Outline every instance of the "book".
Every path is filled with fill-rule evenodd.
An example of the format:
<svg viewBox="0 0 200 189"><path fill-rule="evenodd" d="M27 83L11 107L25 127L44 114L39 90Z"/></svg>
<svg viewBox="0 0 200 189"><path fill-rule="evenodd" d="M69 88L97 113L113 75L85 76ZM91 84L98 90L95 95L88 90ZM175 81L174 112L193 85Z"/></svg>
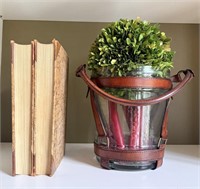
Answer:
<svg viewBox="0 0 200 189"><path fill-rule="evenodd" d="M51 44L43 44L35 40L29 45L23 45L17 44L13 41L11 42L12 48L12 128L13 138L12 142L13 150L13 175L19 174L38 175L47 175L52 176L59 165L64 155L65 141L66 114L67 108L67 92L68 60L68 56L62 45L57 40L53 40Z"/></svg>
<svg viewBox="0 0 200 189"><path fill-rule="evenodd" d="M11 93L12 99L12 156L13 170L13 174L31 174L31 139L32 105L32 65L33 61L32 56L33 48L32 44L28 45L23 45L14 43L14 41L11 41L12 54L11 67L11 71L12 95Z"/></svg>

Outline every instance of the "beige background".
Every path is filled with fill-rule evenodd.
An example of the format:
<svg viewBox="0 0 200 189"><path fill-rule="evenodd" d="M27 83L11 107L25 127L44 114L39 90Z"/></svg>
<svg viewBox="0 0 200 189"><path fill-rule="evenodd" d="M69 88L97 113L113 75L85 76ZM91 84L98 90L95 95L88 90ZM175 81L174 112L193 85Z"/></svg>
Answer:
<svg viewBox="0 0 200 189"><path fill-rule="evenodd" d="M106 26L109 23L95 23L63 22L21 21L4 21L3 28L3 36L2 69L2 81L1 96L2 100L1 109L1 114L2 118L1 123L1 138L3 142L11 141L11 113L10 68L11 53L10 48L10 40L15 40L16 43L28 44L31 40L36 39L40 42L45 43L49 43L54 38L60 41L70 57L69 81L68 108L67 119L66 142L92 142L95 134L95 127L90 106L90 100L86 98L87 87L80 78L75 78L75 69L81 64L87 63L87 58L89 49L92 43L95 39L101 28ZM169 120L168 124L169 128L169 144L197 144L199 137L199 119L198 115L199 111L198 107L199 103L199 73L198 75L199 69L199 24L161 24L161 30L165 31L168 36L172 37L172 47L176 52L174 60L174 68L172 73L175 73L179 70L189 68L195 72L196 77L178 94L174 98L170 106Z"/></svg>

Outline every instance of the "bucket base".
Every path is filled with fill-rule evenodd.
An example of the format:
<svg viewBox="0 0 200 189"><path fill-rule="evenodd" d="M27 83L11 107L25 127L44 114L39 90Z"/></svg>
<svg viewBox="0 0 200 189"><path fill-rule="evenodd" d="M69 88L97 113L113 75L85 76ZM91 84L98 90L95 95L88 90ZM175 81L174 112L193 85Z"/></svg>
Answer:
<svg viewBox="0 0 200 189"><path fill-rule="evenodd" d="M148 170L152 170L156 169L157 164L156 161L134 162L123 161L107 160L98 156L96 156L97 159L100 164L103 168L112 170L129 171L137 171Z"/></svg>

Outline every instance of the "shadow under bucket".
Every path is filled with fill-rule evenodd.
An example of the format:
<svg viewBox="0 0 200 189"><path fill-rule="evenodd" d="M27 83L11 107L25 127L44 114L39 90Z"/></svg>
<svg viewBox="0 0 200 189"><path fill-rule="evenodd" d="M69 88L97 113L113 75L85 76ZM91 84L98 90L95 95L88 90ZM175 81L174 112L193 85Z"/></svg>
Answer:
<svg viewBox="0 0 200 189"><path fill-rule="evenodd" d="M195 76L191 70L180 71L175 75L168 78L170 79L154 77L152 73L143 75L139 77L135 74L127 77L111 77L107 78L103 77L95 78L89 78L85 70L85 65L81 65L76 71L76 75L82 78L89 87L91 103L97 131L97 136L94 143L94 151L98 160L103 168L121 170L135 170L156 169L162 165L167 138L167 124L169 103L172 96L179 92L181 88Z"/></svg>

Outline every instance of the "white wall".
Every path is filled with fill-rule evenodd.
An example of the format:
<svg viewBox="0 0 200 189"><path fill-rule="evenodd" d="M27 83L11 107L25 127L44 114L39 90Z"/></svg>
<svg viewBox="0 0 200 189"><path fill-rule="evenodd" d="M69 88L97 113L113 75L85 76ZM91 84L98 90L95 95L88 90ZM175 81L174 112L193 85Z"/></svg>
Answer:
<svg viewBox="0 0 200 189"><path fill-rule="evenodd" d="M3 6L2 0L0 0L0 91L1 89L1 59L2 45L2 33L3 23L2 18L3 12L3 8L2 4ZM0 111L0 126L1 124L1 109ZM1 127L0 129L0 142L1 140ZM1 94L0 96L0 108L1 106Z"/></svg>
<svg viewBox="0 0 200 189"><path fill-rule="evenodd" d="M1 59L2 45L2 34L3 22L2 18L3 14L3 0L0 0L0 87L1 85Z"/></svg>
<svg viewBox="0 0 200 189"><path fill-rule="evenodd" d="M1 59L2 45L2 32L3 24L2 17L0 17L0 91L1 89ZM0 111L0 126L1 124L1 109ZM1 128L0 130L0 142L1 140ZM0 108L1 106L1 95L0 97Z"/></svg>
<svg viewBox="0 0 200 189"><path fill-rule="evenodd" d="M0 71L1 71L1 52L2 52L2 29L3 29L3 20L2 20L2 17L0 16ZM0 72L0 76L1 76L1 72ZM1 15L1 14L0 14Z"/></svg>
<svg viewBox="0 0 200 189"><path fill-rule="evenodd" d="M96 0L90 1L92 0L1 0L3 3L3 15L5 20L40 20L63 21L78 21L105 22L109 22L117 20L120 18L135 18L139 16L143 19L158 23L200 23L199 7L200 1L198 0L125 0Z"/></svg>
<svg viewBox="0 0 200 189"><path fill-rule="evenodd" d="M199 76L200 74L200 23L199 25ZM199 100L199 145L200 143L200 98ZM199 96L200 94L200 81L199 83Z"/></svg>

